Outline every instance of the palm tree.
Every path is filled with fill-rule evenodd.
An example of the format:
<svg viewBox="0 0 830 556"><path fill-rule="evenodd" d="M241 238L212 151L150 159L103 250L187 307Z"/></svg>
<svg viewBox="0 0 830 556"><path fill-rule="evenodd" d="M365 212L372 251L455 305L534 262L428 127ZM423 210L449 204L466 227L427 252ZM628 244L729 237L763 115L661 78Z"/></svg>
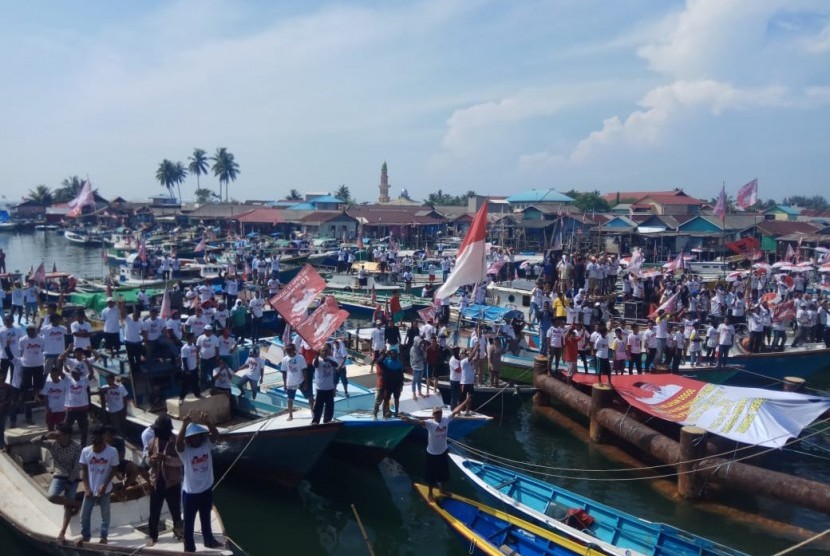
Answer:
<svg viewBox="0 0 830 556"><path fill-rule="evenodd" d="M289 200L294 201L298 201L302 200L302 195L295 189L291 189L286 199Z"/></svg>
<svg viewBox="0 0 830 556"><path fill-rule="evenodd" d="M212 195L216 195L210 189L206 188L199 188L195 190L196 200L197 204L205 204L209 202Z"/></svg>
<svg viewBox="0 0 830 556"><path fill-rule="evenodd" d="M179 196L179 201L181 202L181 198L180 185L187 175L187 171L182 162L173 162L165 158L159 165L156 172L156 178L162 186L166 187L171 197L174 198L173 189L174 185L178 188Z"/></svg>
<svg viewBox="0 0 830 556"><path fill-rule="evenodd" d="M194 148L193 153L188 159L189 161L188 169L191 174L197 176L197 190L201 189L200 182L200 175L207 175L209 168L208 159L205 150L198 148Z"/></svg>
<svg viewBox="0 0 830 556"><path fill-rule="evenodd" d="M60 187L55 191L53 196L55 202L62 203L68 202L77 197L83 187L84 181L77 176L70 176L62 181L61 187Z"/></svg>
<svg viewBox="0 0 830 556"><path fill-rule="evenodd" d="M35 202L39 205L45 207L49 206L53 203L54 197L50 188L45 185L39 185L30 190L27 196L28 199Z"/></svg>
<svg viewBox="0 0 830 556"><path fill-rule="evenodd" d="M218 177L220 185L220 201L221 199L221 190L223 184L225 187L225 201L228 202L228 183L235 181L239 173L239 165L235 162L235 158L233 154L227 151L226 147L217 148L216 152L211 158L213 164L212 169L214 176Z"/></svg>

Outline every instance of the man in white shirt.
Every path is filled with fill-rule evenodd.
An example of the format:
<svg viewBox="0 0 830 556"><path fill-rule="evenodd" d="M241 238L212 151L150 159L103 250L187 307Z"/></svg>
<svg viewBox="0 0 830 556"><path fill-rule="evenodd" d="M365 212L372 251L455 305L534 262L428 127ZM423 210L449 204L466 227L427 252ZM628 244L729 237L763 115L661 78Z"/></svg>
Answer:
<svg viewBox="0 0 830 556"><path fill-rule="evenodd" d="M81 510L81 539L77 542L79 546L91 539L91 518L92 510L96 505L100 507L101 515L100 543L106 545L107 541L110 518L110 494L112 490L112 480L115 475L119 460L118 454L115 448L107 444L104 440L104 430L102 426L97 426L92 433L92 444L82 449L80 458L81 474L85 493Z"/></svg>
<svg viewBox="0 0 830 556"><path fill-rule="evenodd" d="M123 307L117 307L114 298L108 297L106 306L101 313L101 318L104 324L103 329L105 347L109 350L110 356L114 358L120 350L120 330Z"/></svg>
<svg viewBox="0 0 830 556"><path fill-rule="evenodd" d="M629 357L628 374L631 375L634 368L636 368L637 374L642 374L642 349L643 341L639 331L639 326L633 323L631 332L628 335L626 341L627 349Z"/></svg>
<svg viewBox="0 0 830 556"><path fill-rule="evenodd" d="M211 324L204 327L204 333L198 337L196 341L196 345L199 349L201 380L203 385L209 384L219 356L219 341L217 337L213 335L213 328Z"/></svg>
<svg viewBox="0 0 830 556"><path fill-rule="evenodd" d="M249 303L249 308L251 315L251 339L253 343L257 343L259 339L260 327L264 313L265 301L261 296L261 295L258 289L254 294L254 298L251 299Z"/></svg>
<svg viewBox="0 0 830 556"><path fill-rule="evenodd" d="M39 336L37 326L33 323L26 326L26 335L18 340L18 345L12 348L17 350L20 357L21 369L20 400L25 404L26 412L26 420L28 424L32 424L31 406L36 394L42 389L44 381L44 365L45 361L44 354L44 340Z"/></svg>
<svg viewBox="0 0 830 556"><path fill-rule="evenodd" d="M289 343L285 349L285 355L281 363L280 369L283 376L283 382L286 392L288 400L289 420L293 420L293 403L298 389L302 390L303 386L307 379L306 374L307 365L302 355L297 354L296 348L293 343Z"/></svg>
<svg viewBox="0 0 830 556"><path fill-rule="evenodd" d="M728 358L729 351L731 350L734 341L735 333L734 326L731 324L730 317L725 317L723 323L720 324L718 328L718 367L722 367L726 365Z"/></svg>
<svg viewBox="0 0 830 556"><path fill-rule="evenodd" d="M82 310L77 313L76 320L71 323L70 330L73 337L73 341L74 347L83 349L88 355L91 355L91 342L92 328L90 324L86 319L86 314Z"/></svg>
<svg viewBox="0 0 830 556"><path fill-rule="evenodd" d="M54 312L43 325L40 331L40 335L44 342L45 373L48 375L52 369L56 367L58 358L65 348L65 338L68 333L67 328L60 324L61 316Z"/></svg>
<svg viewBox="0 0 830 556"><path fill-rule="evenodd" d="M378 320L375 323L375 327L371 332L371 346L373 353L372 364L370 369L373 373L377 366L385 350L385 332L382 326L382 321Z"/></svg>
<svg viewBox="0 0 830 556"><path fill-rule="evenodd" d="M197 338L203 334L205 328L209 323L208 321L204 316L202 307L197 307L192 315L191 315L186 319L185 324L189 332Z"/></svg>
<svg viewBox="0 0 830 556"><path fill-rule="evenodd" d="M106 384L100 388L99 394L102 405L106 412L109 424L116 428L119 435L123 435L127 417L128 392L122 383L116 382L114 374L108 373L105 378Z"/></svg>
<svg viewBox="0 0 830 556"><path fill-rule="evenodd" d="M135 305L133 311L124 320L124 335L127 357L131 373L135 373L139 372L143 353L142 345L143 337L142 339L143 322L140 317L141 315L141 309L139 305Z"/></svg>

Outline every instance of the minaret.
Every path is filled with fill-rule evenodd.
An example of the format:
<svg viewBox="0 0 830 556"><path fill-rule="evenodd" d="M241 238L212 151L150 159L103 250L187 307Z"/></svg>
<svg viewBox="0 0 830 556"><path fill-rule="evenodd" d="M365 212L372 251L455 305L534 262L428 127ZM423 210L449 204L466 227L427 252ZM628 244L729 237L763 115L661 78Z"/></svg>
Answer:
<svg viewBox="0 0 830 556"><path fill-rule="evenodd" d="M385 161L384 162L381 169L381 175L379 187L379 195L378 202L381 204L386 204L390 202L389 191L389 187L387 169L387 165Z"/></svg>

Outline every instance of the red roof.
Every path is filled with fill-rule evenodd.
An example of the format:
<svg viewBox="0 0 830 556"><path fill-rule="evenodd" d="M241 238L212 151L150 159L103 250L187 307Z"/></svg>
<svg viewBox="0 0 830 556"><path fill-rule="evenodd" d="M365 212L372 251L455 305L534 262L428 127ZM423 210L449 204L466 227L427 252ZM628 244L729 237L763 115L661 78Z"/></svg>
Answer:
<svg viewBox="0 0 830 556"><path fill-rule="evenodd" d="M657 204L666 205L700 206L704 204L704 201L685 195L679 196L674 194L656 193L651 193L637 200L637 204L652 202Z"/></svg>
<svg viewBox="0 0 830 556"><path fill-rule="evenodd" d="M283 221L284 220L281 215L283 211L279 209L265 207L253 209L238 216L234 219L241 223L254 224L269 224L273 225Z"/></svg>

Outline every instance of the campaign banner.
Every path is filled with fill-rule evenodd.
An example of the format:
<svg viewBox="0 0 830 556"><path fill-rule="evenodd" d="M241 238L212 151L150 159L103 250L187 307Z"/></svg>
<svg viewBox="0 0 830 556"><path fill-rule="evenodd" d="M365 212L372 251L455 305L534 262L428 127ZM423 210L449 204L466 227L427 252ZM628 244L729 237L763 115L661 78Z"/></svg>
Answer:
<svg viewBox="0 0 830 556"><path fill-rule="evenodd" d="M326 296L323 301L312 314L303 320L294 327L297 333L316 351L320 349L335 332L340 325L349 317L349 313L345 310L339 308L336 299L332 296Z"/></svg>
<svg viewBox="0 0 830 556"><path fill-rule="evenodd" d="M789 438L797 437L803 429L830 408L830 398L807 394L711 384L671 374L614 376L613 384L618 393L631 405L653 416L680 424L697 426L711 433L743 443L778 448L784 446Z"/></svg>
<svg viewBox="0 0 830 556"><path fill-rule="evenodd" d="M421 319L425 322L435 319L435 306L430 306L425 308L418 310L418 314Z"/></svg>
<svg viewBox="0 0 830 556"><path fill-rule="evenodd" d="M326 282L311 265L306 264L295 277L276 294L269 299L269 303L295 330L308 315L307 311L311 303L326 287Z"/></svg>

